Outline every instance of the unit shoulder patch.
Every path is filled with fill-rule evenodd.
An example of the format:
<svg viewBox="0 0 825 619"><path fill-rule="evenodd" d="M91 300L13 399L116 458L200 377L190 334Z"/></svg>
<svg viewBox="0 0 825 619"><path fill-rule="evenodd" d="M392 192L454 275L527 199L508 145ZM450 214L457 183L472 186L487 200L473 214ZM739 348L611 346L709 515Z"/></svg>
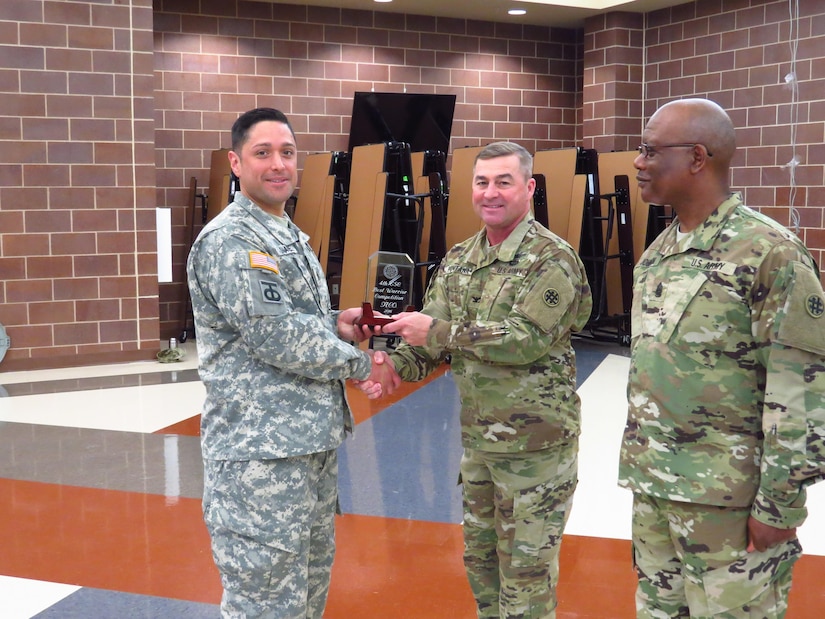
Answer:
<svg viewBox="0 0 825 619"><path fill-rule="evenodd" d="M825 312L825 302L820 294L812 293L814 294L809 294L805 301L805 307L808 314L815 319L821 318Z"/></svg>
<svg viewBox="0 0 825 619"><path fill-rule="evenodd" d="M260 280L260 285L262 298L265 303L282 303L283 299L281 292L279 291L279 287L277 283L272 281Z"/></svg>
<svg viewBox="0 0 825 619"><path fill-rule="evenodd" d="M786 306L786 314L782 320L779 330L778 339L782 344L821 355L825 354L825 320L821 320L825 314L825 300L819 278L819 274L802 264L794 263L792 286Z"/></svg>
<svg viewBox="0 0 825 619"><path fill-rule="evenodd" d="M549 288L544 291L543 298L545 304L549 307L556 307L560 304L561 297L557 289L553 288Z"/></svg>

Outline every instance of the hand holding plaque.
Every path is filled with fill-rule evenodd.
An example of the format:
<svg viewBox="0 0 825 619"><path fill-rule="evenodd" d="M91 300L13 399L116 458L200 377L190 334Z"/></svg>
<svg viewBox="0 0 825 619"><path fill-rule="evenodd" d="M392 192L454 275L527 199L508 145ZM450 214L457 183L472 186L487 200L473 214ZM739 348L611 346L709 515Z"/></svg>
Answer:
<svg viewBox="0 0 825 619"><path fill-rule="evenodd" d="M412 298L414 263L407 254L394 252L380 251L370 256L368 264L366 299L362 305L362 316L355 322L360 326L383 326L393 321L392 315L405 311L413 311Z"/></svg>

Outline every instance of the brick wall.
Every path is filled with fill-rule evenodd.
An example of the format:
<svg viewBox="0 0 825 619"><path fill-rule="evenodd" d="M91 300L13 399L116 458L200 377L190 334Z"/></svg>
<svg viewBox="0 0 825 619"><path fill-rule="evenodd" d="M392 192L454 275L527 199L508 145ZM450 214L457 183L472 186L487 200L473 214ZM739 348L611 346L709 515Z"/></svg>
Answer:
<svg viewBox="0 0 825 619"><path fill-rule="evenodd" d="M746 203L765 212L781 223L795 228L822 267L824 246L823 211L825 203L825 2L799 2L799 14L792 20L788 1L733 0L719 1L701 1L647 14L645 34L646 51L644 113L646 118L662 103L675 98L699 96L714 100L727 109L737 129L738 150L732 173L732 186L743 193ZM797 97L784 78L792 71L792 41L798 40L795 71L798 86ZM795 168L795 188L791 182L791 170L786 166L795 156L800 163ZM798 227L791 217L791 205L798 216ZM795 147L791 131L796 126Z"/></svg>
<svg viewBox="0 0 825 619"><path fill-rule="evenodd" d="M634 148L646 118L663 102L682 96L708 96L731 110L741 148L732 175L733 187L744 192L747 202L786 224L798 224L799 233L822 265L825 246L825 3L801 2L792 20L787 0L701 0L644 15L612 13L587 20L583 31L575 31L236 0L144 0L30 0L0 3L0 319L14 340L2 369L52 365L60 361L155 353L158 340L178 333L187 248L188 181L194 175L205 189L211 150L228 146L228 128L239 113L257 105L277 106L291 115L304 153L346 148L353 91L364 90L452 93L458 97L452 149L509 137L533 150L578 145L606 150ZM156 285L154 206L173 208L174 284ZM795 95L784 80L791 71L791 39L797 39Z"/></svg>
<svg viewBox="0 0 825 619"><path fill-rule="evenodd" d="M211 150L229 146L229 127L240 113L256 106L273 106L285 112L296 130L301 152L347 150L354 91L420 92L457 95L451 147L477 146L498 139L513 139L531 150L571 146L579 142L581 33L577 31L386 13L253 2L194 3L186 0L155 0L155 38L158 204L175 207L174 261L175 283L161 286L161 332L173 335L180 322L180 299L184 297L184 267L188 235L184 215L189 178L196 176L201 187L207 186Z"/></svg>
<svg viewBox="0 0 825 619"><path fill-rule="evenodd" d="M602 152L632 150L638 146L643 123L644 53L644 14L620 12L589 18L585 23L582 146Z"/></svg>
<svg viewBox="0 0 825 619"><path fill-rule="evenodd" d="M152 20L151 0L77 2L30 0L0 3L0 318L13 342L3 364L4 369L81 364L86 360L146 358L148 349L156 349L159 336L155 224Z"/></svg>

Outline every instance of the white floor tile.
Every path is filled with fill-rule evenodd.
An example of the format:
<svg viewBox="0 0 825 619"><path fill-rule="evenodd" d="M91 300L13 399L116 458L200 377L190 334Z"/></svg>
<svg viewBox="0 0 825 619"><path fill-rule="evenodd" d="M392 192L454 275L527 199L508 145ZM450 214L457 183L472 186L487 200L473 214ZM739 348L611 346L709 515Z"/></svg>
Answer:
<svg viewBox="0 0 825 619"><path fill-rule="evenodd" d="M568 534L619 539L630 539L630 515L632 496L630 492L617 486L619 449L627 411L626 388L629 359L618 355L609 355L578 389L582 402L582 430L580 440L579 465L579 484L576 491L571 515L565 530Z"/></svg>
<svg viewBox="0 0 825 619"><path fill-rule="evenodd" d="M18 578L0 575L0 613L4 619L28 619L41 612L80 589L80 587L76 586Z"/></svg>
<svg viewBox="0 0 825 619"><path fill-rule="evenodd" d="M177 371L197 368L197 356L196 343L189 341L179 346L185 351L185 357L179 362L166 364L153 360L101 365L85 366L28 371L8 372L0 373L0 385L71 379L151 373Z"/></svg>
<svg viewBox="0 0 825 619"><path fill-rule="evenodd" d="M565 531L570 534L630 540L631 533L630 520L632 497L630 492L617 486L619 448L627 413L626 382L630 359L621 356L609 355L582 385L578 391L582 401L582 428L579 463L580 479L569 521ZM807 502L809 517L798 532L805 554L825 556L825 481L808 488Z"/></svg>
<svg viewBox="0 0 825 619"><path fill-rule="evenodd" d="M825 556L825 481L808 488L807 508L809 513L807 520L798 530L798 536L803 548L804 554Z"/></svg>
<svg viewBox="0 0 825 619"><path fill-rule="evenodd" d="M151 433L199 414L205 398L205 389L200 381L187 382L57 393L52 393L0 398L0 421L107 430Z"/></svg>

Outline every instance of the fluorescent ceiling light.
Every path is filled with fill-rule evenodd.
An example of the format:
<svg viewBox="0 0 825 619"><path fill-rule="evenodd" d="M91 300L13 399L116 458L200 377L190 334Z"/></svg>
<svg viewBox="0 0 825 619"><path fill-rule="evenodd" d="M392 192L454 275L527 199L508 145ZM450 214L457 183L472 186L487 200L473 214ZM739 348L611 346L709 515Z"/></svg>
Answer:
<svg viewBox="0 0 825 619"><path fill-rule="evenodd" d="M550 5L597 10L603 10L629 3L632 0L514 0L519 2L535 4Z"/></svg>
<svg viewBox="0 0 825 619"><path fill-rule="evenodd" d="M508 9L508 14L514 16L519 16L524 15L528 12L524 9L510 9L509 11Z"/></svg>

